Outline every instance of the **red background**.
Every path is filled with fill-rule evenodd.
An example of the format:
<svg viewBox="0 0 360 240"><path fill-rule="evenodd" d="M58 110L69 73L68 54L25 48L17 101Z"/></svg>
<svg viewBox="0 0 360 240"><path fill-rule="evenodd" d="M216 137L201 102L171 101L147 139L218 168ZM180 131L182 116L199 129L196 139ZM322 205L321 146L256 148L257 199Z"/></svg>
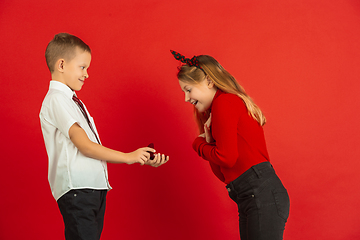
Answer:
<svg viewBox="0 0 360 240"><path fill-rule="evenodd" d="M108 202L102 239L238 239L237 208L228 197L223 184L215 178L206 162L197 157L191 146L197 131L192 115L192 107L185 103L175 75L177 63L168 50L173 49L187 56L206 54L214 56L245 88L264 112L269 122L264 127L271 161L289 192L291 200L290 215L283 238L292 240L303 239L351 240L360 238L359 178L360 132L359 124L360 96L360 2L356 0L339 1L331 0L252 0L230 1L212 0L154 1L134 0L125 2L116 0L90 1L0 0L0 20L1 140L1 196L0 239L63 239L63 225L61 215L51 194L47 180L47 159L38 116L42 100L47 92L50 76L45 64L44 53L47 44L58 32L69 32L82 38L92 49L92 62L89 71L90 77L78 95L86 104L95 120L104 145L127 152L154 142L157 150L171 156L171 161L158 169L147 166L109 164L110 182L114 189L108 193Z"/></svg>

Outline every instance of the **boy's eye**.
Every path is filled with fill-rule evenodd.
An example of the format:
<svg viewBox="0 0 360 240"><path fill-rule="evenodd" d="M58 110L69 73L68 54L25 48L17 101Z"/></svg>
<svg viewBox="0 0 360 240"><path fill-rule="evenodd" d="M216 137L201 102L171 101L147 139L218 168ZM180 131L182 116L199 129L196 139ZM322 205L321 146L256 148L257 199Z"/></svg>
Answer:
<svg viewBox="0 0 360 240"><path fill-rule="evenodd" d="M84 70L86 68L82 66L81 65L81 69Z"/></svg>

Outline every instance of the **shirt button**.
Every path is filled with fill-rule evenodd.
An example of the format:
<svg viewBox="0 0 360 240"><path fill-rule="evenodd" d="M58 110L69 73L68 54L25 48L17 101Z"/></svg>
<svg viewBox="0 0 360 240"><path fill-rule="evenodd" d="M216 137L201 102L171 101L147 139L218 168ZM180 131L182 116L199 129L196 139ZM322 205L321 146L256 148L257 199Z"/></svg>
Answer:
<svg viewBox="0 0 360 240"><path fill-rule="evenodd" d="M230 192L231 192L231 188L227 188L227 191Z"/></svg>

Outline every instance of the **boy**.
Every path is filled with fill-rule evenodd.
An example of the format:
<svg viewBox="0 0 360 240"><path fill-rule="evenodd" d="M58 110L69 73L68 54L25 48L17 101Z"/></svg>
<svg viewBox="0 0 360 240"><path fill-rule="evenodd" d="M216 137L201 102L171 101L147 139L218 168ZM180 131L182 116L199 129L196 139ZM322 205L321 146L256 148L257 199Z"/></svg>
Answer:
<svg viewBox="0 0 360 240"><path fill-rule="evenodd" d="M149 160L150 152L156 151L148 147L140 148L133 152L125 153L113 150L102 146L93 120L83 103L76 96L75 91L79 91L88 77L87 69L89 68L91 60L91 50L82 40L75 36L65 33L58 33L48 45L45 54L46 61L52 77L49 90L42 104L40 115L41 126L49 161L49 168L48 177L52 193L57 202L65 224L65 239L84 239L88 240L99 239L102 231L107 191L111 189L108 179L107 162L132 164L136 163L145 164L157 167L167 162L170 158L156 153L154 160Z"/></svg>

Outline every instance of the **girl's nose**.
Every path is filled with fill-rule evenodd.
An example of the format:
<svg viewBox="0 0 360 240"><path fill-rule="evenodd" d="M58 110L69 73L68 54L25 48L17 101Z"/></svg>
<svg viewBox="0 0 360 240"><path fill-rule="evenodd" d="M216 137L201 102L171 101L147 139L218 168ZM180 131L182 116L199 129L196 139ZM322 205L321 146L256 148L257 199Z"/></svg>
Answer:
<svg viewBox="0 0 360 240"><path fill-rule="evenodd" d="M190 96L189 98L188 93L185 93L185 102L189 102L190 100Z"/></svg>

